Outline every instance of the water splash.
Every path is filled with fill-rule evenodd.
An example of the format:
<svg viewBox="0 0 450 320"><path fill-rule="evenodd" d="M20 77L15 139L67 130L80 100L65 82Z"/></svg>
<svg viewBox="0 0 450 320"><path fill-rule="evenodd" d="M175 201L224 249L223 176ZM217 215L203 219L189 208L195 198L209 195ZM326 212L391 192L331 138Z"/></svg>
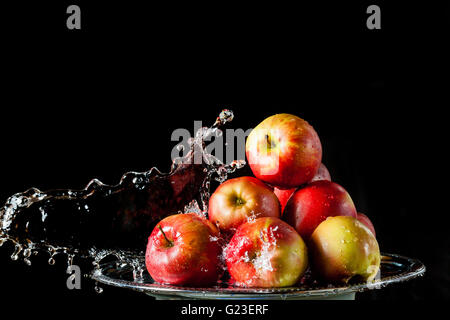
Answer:
<svg viewBox="0 0 450 320"><path fill-rule="evenodd" d="M0 210L0 246L7 241L16 246L10 258L16 260L22 259L27 265L31 265L31 256L43 251L49 254L48 264L53 265L57 254L65 255L69 267L73 262L74 256L93 259L94 273L100 269L101 261L110 256L114 256L119 264L132 266L135 280L142 281L145 268L143 254L148 235L158 221L171 214L185 212L194 212L203 216L207 216L211 180L214 179L220 183L224 182L229 174L245 165L245 161L239 160L226 165L219 159L206 151L205 142L213 136L218 137L222 135L220 127L233 120L235 114L230 110L223 110L212 126L200 128L189 142L189 150L185 156L174 159L169 173L162 173L155 167L145 172L126 172L117 185L107 185L96 179L91 180L83 190L64 189L44 191L33 188L11 196Z"/></svg>

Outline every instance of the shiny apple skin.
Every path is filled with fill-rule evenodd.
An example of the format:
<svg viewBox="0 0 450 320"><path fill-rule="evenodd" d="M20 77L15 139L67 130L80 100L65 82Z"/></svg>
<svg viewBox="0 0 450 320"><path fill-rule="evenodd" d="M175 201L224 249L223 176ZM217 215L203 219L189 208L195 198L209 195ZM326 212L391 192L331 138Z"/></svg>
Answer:
<svg viewBox="0 0 450 320"><path fill-rule="evenodd" d="M276 187L275 186L273 191L276 195L280 202L282 215L284 210L284 209L289 199L292 195L298 188L285 189L281 189ZM322 162L317 172L313 178L310 182L318 181L323 180L331 181L331 176L328 170Z"/></svg>
<svg viewBox="0 0 450 320"><path fill-rule="evenodd" d="M332 181L331 178L331 176L326 166L322 163L321 163L317 172L314 176L310 182L318 181L323 180Z"/></svg>
<svg viewBox="0 0 450 320"><path fill-rule="evenodd" d="M354 204L349 194L343 187L336 183L329 181L322 180L313 182L298 190L291 196L283 212L283 219L296 229L306 242L317 226L328 217L333 216L351 216L356 218L357 212Z"/></svg>
<svg viewBox="0 0 450 320"><path fill-rule="evenodd" d="M337 283L346 283L356 276L356 281L365 281L370 282L375 278L379 270L381 258L378 244L376 238L368 228L354 217L344 216L337 216L335 217L329 217L318 226L310 238L309 245L312 268L315 275L328 282Z"/></svg>
<svg viewBox="0 0 450 320"><path fill-rule="evenodd" d="M292 195L297 189L298 188L286 189L280 189L275 187L274 190L275 195L276 195L279 200L281 207L281 212L283 213L285 207L289 199Z"/></svg>
<svg viewBox="0 0 450 320"><path fill-rule="evenodd" d="M283 221L277 218L265 217L241 225L236 232L226 248L226 263L233 283L238 286L251 287L283 287L295 285L303 275L308 265L308 259L307 248L303 240L293 228Z"/></svg>
<svg viewBox="0 0 450 320"><path fill-rule="evenodd" d="M178 214L167 217L158 223L152 232L149 238L145 258L146 266L149 273L154 280L160 283L175 285L206 286L216 283L221 274L221 265L220 256L222 253L222 247L219 235L219 230L208 220L193 213ZM168 243L158 226L162 226L161 227L167 237L173 244Z"/></svg>
<svg viewBox="0 0 450 320"><path fill-rule="evenodd" d="M322 159L322 146L318 135L314 128L304 120L294 115L288 114L277 114L263 120L249 135L246 142L246 154L249 165L255 177L272 185L281 189L288 189L296 187L308 182L312 179L318 170Z"/></svg>
<svg viewBox="0 0 450 320"><path fill-rule="evenodd" d="M375 237L376 237L376 234L374 226L370 219L364 214L362 213L358 213L357 215L357 219L367 227L369 228Z"/></svg>
<svg viewBox="0 0 450 320"><path fill-rule="evenodd" d="M280 217L281 213L280 204L275 194L264 183L253 177L240 177L228 180L220 185L211 196L209 202L209 208L208 215L210 221L218 226L220 230L228 233L233 232L243 223L247 222L249 218L268 217Z"/></svg>

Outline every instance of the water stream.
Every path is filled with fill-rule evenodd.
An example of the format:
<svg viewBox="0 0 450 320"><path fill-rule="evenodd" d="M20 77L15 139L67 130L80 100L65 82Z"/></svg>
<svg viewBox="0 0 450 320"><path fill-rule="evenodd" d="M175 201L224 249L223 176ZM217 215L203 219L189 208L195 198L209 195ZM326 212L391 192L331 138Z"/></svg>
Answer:
<svg viewBox="0 0 450 320"><path fill-rule="evenodd" d="M175 213L190 212L207 215L211 180L225 181L228 175L246 164L243 160L225 164L219 159L206 151L205 142L214 135L219 137L222 133L220 127L233 120L234 116L232 110L223 110L212 126L200 128L189 142L189 150L185 156L174 159L169 173L162 173L155 167L145 172L126 172L117 185L107 185L96 179L91 180L83 190L63 189L44 191L32 188L9 197L0 211L0 247L6 242L13 242L14 250L11 256L12 260L22 259L26 264L31 265L31 257L41 252L46 252L49 256L48 264L54 264L56 254L66 255L68 267L72 265L74 257L93 260L93 272L100 272L100 263L107 257L115 257L118 265L125 264L133 268L134 281L142 281L145 268L144 261L144 251L147 239L156 223L164 217Z"/></svg>

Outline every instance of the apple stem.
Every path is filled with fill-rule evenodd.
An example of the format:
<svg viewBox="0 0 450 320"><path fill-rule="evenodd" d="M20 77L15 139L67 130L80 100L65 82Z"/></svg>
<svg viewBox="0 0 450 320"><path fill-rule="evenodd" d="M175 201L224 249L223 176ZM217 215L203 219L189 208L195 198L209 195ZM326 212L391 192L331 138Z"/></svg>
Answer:
<svg viewBox="0 0 450 320"><path fill-rule="evenodd" d="M267 145L269 149L272 148L276 147L275 146L272 140L267 133L265 137L266 139Z"/></svg>
<svg viewBox="0 0 450 320"><path fill-rule="evenodd" d="M160 224L158 225L159 229L163 235L165 239L169 244L169 246L173 246L173 242L168 239L162 228Z"/></svg>

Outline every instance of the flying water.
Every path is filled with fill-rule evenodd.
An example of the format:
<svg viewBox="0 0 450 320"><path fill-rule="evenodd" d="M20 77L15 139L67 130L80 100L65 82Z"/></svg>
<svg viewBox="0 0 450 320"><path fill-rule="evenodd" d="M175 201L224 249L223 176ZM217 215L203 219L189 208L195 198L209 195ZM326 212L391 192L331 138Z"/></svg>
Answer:
<svg viewBox="0 0 450 320"><path fill-rule="evenodd" d="M27 265L31 265L31 257L39 252L45 252L49 255L48 264L55 265L55 255L62 254L66 256L69 268L72 264L75 257L91 259L93 264L93 273L100 272L100 265L105 258L114 256L117 266L132 266L134 281L143 281L145 268L143 251L149 234L158 221L171 214L193 212L207 217L211 181L224 182L229 174L246 165L243 159L227 164L206 151L205 142L213 136L218 137L222 135L220 127L232 121L234 116L232 110L223 110L212 126L200 128L189 142L189 150L185 156L174 159L169 173L162 173L155 167L145 172L126 172L117 185L107 185L96 179L91 180L83 190L62 189L43 191L33 188L11 196L0 210L0 246L9 241L15 246L11 256L12 260L22 259ZM184 151L180 146L179 151Z"/></svg>

